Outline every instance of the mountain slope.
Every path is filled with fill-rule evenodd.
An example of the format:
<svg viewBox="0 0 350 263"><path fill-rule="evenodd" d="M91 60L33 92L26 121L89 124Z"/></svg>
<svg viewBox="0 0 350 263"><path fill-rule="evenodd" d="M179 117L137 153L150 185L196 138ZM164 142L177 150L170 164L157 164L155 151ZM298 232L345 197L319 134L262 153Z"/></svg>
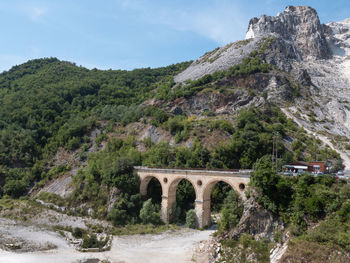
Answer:
<svg viewBox="0 0 350 263"><path fill-rule="evenodd" d="M106 105L127 105L138 104L154 95L154 89L163 82L172 84L172 75L186 67L186 63L179 64L157 69L139 69L132 71L115 70L115 71L88 70L82 67L78 67L72 63L61 61L54 58L29 61L22 65L14 67L9 71L0 74L0 165L5 165L13 167L20 167L31 166L37 159L41 159L43 155L52 155L56 151L58 146L64 146L75 137L80 137L94 125L93 120L86 117L97 116Z"/></svg>
<svg viewBox="0 0 350 263"><path fill-rule="evenodd" d="M0 165L9 180L21 181L21 190L34 182L53 177L48 170L63 163L52 157L83 149L88 150L92 140L105 141L111 136L125 138L136 135L136 143L142 153L147 148L142 141L150 138L153 143L169 142L171 147L184 146L190 147L198 142L211 151L216 161L203 163L201 167L248 168L262 155L270 153L271 134L264 140L265 148L257 154L232 157L236 167L222 156L231 151L244 155L244 151L237 149L219 149L220 145L231 141L244 139L243 127L236 127L241 112L260 108L263 112L257 113L263 119L272 112L278 116L281 112L275 112L274 106L281 108L309 131L319 131L332 142L330 137L335 136L337 141L349 131L345 119L334 120L334 125L329 124L333 115L346 114L346 105L340 99L341 94L330 97L332 77L319 72L321 67L326 68L329 63L335 64L331 50L337 49L326 42L333 43L340 48L346 48L347 23L325 26L320 24L316 11L308 7L290 7L276 17L265 17L251 19L247 36L255 36L212 51L192 63L182 63L158 69L141 69L130 71L112 71L90 70L52 58L31 61L0 74ZM292 159L313 160L327 152L320 141L309 138L299 142L304 135L300 135L294 130L288 134L284 130L291 127L278 127L291 124L281 118L273 128L269 127L271 119L266 118L268 124L258 124L265 129L254 127L253 132L260 133L278 131L283 139L284 150L279 153L289 152ZM72 166L57 169L55 176L73 168L76 173L79 164L67 162ZM328 113L326 105L342 105L339 114ZM115 126L124 131L124 135L113 135ZM178 164L190 165L171 160L160 165ZM205 137L205 128L217 133ZM88 135L92 132L100 134L97 138ZM232 138L235 128L239 137ZM122 127L130 124L130 131ZM332 153L329 158L336 159L336 155ZM107 131L103 131L108 121ZM148 165L156 164L149 160ZM331 31L331 27L339 29ZM255 152L251 148L246 151ZM325 82L327 87L321 87Z"/></svg>
<svg viewBox="0 0 350 263"><path fill-rule="evenodd" d="M310 7L299 6L295 7L289 6L286 10L274 17L264 15L259 18L251 18L245 40L236 42L209 52L190 65L187 69L176 76L175 81L182 83L188 79L195 80L218 71L226 70L231 67L240 63L255 50L259 49L269 39L269 45L260 56L264 62L274 65L281 72L288 74L290 81L300 88L300 95L295 98L293 103L289 103L287 98L278 92L272 93L267 87L273 87L273 91L283 90L286 83L281 83L272 78L268 84L264 84L270 100L277 102L297 122L320 138L328 142L342 154L346 167L350 168L349 152L350 146L348 139L350 135L350 109L349 105L350 87L350 24L349 19L337 23L321 24L316 11Z"/></svg>

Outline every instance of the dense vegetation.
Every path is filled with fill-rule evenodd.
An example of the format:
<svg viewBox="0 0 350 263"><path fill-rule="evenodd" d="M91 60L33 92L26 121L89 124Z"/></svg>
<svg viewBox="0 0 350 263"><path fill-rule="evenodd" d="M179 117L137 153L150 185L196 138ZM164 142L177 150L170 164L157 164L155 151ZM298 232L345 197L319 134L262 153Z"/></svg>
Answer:
<svg viewBox="0 0 350 263"><path fill-rule="evenodd" d="M91 140L88 134L95 128L100 128L100 120L109 120L124 125L145 118L151 118L150 124L166 129L174 136L177 143L185 140L194 134L197 123L184 115L172 117L161 108L138 106L142 102L153 97L168 99L192 95L206 87L206 85L219 79L262 72L266 72L270 69L255 53L238 65L225 72L206 76L199 80L174 88L173 76L189 64L183 63L159 69L142 69L130 71L112 71L88 70L68 62L63 62L53 58L30 61L0 75L0 152L1 194L17 198L26 193L35 181L37 188L49 180L58 177L72 168L68 165L52 166L52 158L60 146L70 150L76 150L83 144L81 157L86 158L85 152ZM138 152L136 139L131 137L125 140L110 140L106 150L88 157L88 167L86 171L80 170L74 181L77 189L69 200L50 200L72 206L88 202L98 216L106 216L117 225L150 220L140 215L143 205L138 189L137 179L132 170L132 165L140 165L178 167L238 168L251 166L256 158L265 154L269 147L269 137L265 142L259 139L251 152L256 152L256 156L252 156L244 162L238 159L230 160L233 155L241 155L244 151L242 145L247 141L242 137L243 132L239 131L243 126L236 131L229 121L219 120L199 125L208 125L211 130L218 129L233 134L234 138L228 148L219 145L213 152L204 147L198 139L191 147L172 147L166 142L158 144L147 142L147 152ZM193 208L194 191L190 184L185 181L180 183L177 195L177 205L174 209L173 221L185 221L186 217L191 218L191 212L186 216L186 210ZM107 193L115 187L121 191L118 201L107 215ZM220 204L227 196L221 192L221 185L214 188L213 203L215 210L221 210ZM96 140L97 144L107 139L108 128ZM157 207L147 205L145 209L157 213ZM252 122L260 124L255 118Z"/></svg>
<svg viewBox="0 0 350 263"><path fill-rule="evenodd" d="M186 67L189 63L183 63L155 69L146 68L131 71L115 70L102 71L96 69L88 70L68 62L59 61L55 58L28 61L24 65L16 66L0 75L0 172L1 176L0 185L7 184L4 188L5 194L17 197L25 193L28 187L32 182L44 179L46 175L46 165L60 146L70 149L76 149L83 143L89 142L90 139L86 136L91 129L99 124L95 121L101 116L105 115L116 107L118 113L125 116L119 120L133 121L128 116L134 115L134 106L153 96L154 91L162 82L173 83L172 76ZM12 190L14 183L18 188Z"/></svg>
<svg viewBox="0 0 350 263"><path fill-rule="evenodd" d="M274 242L282 242L282 236L288 232L291 237L288 248L280 262L348 262L350 247L350 186L344 181L338 181L331 175L323 175L315 177L309 174L304 174L291 178L285 177L277 174L271 162L271 156L264 156L255 163L253 176L250 183L252 188L250 194L265 208L283 220L285 228L284 233L278 230L274 233ZM221 262L270 262L270 250L275 243L268 240L256 241L250 235L243 233L239 240L222 240Z"/></svg>
<svg viewBox="0 0 350 263"><path fill-rule="evenodd" d="M293 237L291 241L289 249L283 259L289 262L299 262L304 259L308 262L344 262L348 260L348 254L350 247L350 186L344 181L338 181L331 175L323 175L315 177L309 174L303 174L293 178L287 178L277 174L271 164L270 156L264 156L255 163L255 170L251 182L255 192L252 193L263 206L282 219ZM317 256L312 256L317 251Z"/></svg>
<svg viewBox="0 0 350 263"><path fill-rule="evenodd" d="M277 107L269 106L260 109L254 108L243 110L236 117L235 126L229 120L215 118L211 120L210 118L198 120L192 116L188 117L182 116L169 117L169 119L159 126L168 130L175 137L175 141L180 142L190 137L200 138L199 128L205 128L211 131L216 130L220 130L229 134L231 138L229 142L220 143L210 151L201 145L200 140L195 141L190 148L186 147L171 147L166 143L162 143L155 145L150 143L147 151L142 158L142 164L150 166L209 168L228 168L232 169L243 168L251 168L256 160L267 154L270 154L272 150L272 138L274 133L279 134L278 144L279 166L285 163L297 160L304 160L308 161L318 159L326 160L329 159L339 159L339 155L328 147L318 147L321 143L319 140L309 137L303 129L298 128L295 123L283 115ZM287 148L284 141L293 140Z"/></svg>
<svg viewBox="0 0 350 263"><path fill-rule="evenodd" d="M265 160L266 165L271 165L271 157L264 157L271 152L272 134L277 131L283 136L290 135L300 141L300 147L315 143L314 139L307 137L304 131L297 128L295 124L284 117L277 108L269 107L265 109L252 108L240 112L234 125L228 121L216 119L207 123L183 116L167 117L156 123L161 128L166 129L175 136L185 131L189 135L199 125L204 125L212 130L216 129L231 133L230 143L218 144L215 148L210 150L203 145L198 137L194 142L191 147L173 146L166 142L156 144L148 140L141 141L132 136L122 139L108 136L109 127L100 135L108 140L104 150L88 154L88 165L86 169L80 170L74 180L76 189L70 198L68 205L81 208L81 213L86 213L89 207L93 208L94 216L103 218L107 217L117 225L152 222L156 224L155 217L159 214L161 190L158 182L151 182L149 188L152 205L148 202L143 211L149 211L141 214L141 209L145 203L138 191L139 187L137 177L133 172L132 165L141 165L157 167L228 168L250 168L257 159ZM242 207L238 198L228 185L222 184L217 184L212 191L212 203L213 211L221 212L220 230L228 230L237 224L242 212ZM283 202L289 202L292 194L288 189L294 180L289 178L281 182L272 177L268 183L272 187L267 189L264 185L259 185L259 180L252 182L257 189L265 189L262 194L266 200L270 193L284 193L284 199L279 195L273 197L265 202L267 208L277 213ZM194 207L195 193L191 184L185 180L180 182L177 191L177 206L172 209L171 216L172 222L186 222L186 218L192 216L186 212ZM336 158L338 154L326 148L316 148L313 153L307 152L296 153L287 149L280 139L278 147L280 157L280 164L302 158L312 158L316 154ZM120 191L118 199L111 211L107 210L108 206L109 194L114 188ZM272 168L261 175L257 171L255 178L263 177L269 175L271 171L276 175L276 171ZM158 116L164 116L160 114L152 117L149 121L154 122L159 120ZM138 150L141 143L145 149L142 151ZM87 203L87 208L81 205ZM276 199L280 203L273 203Z"/></svg>
<svg viewBox="0 0 350 263"><path fill-rule="evenodd" d="M226 240L222 242L221 257L218 262L233 263L247 263L251 262L268 263L270 262L270 253L269 251L271 247L271 243L267 241L260 242L253 239L251 235L243 233L239 240Z"/></svg>

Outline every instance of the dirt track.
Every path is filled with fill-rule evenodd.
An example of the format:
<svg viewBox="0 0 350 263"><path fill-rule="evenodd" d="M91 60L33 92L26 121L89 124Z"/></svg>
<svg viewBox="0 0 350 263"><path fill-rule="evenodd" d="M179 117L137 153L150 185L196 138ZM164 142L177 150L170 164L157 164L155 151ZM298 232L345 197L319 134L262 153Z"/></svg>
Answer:
<svg viewBox="0 0 350 263"><path fill-rule="evenodd" d="M77 251L71 246L57 233L38 227L18 225L13 221L5 219L0 219L0 236L3 242L7 242L11 240L21 240L23 247L27 247L23 251L34 250L31 252L17 252L0 250L0 262L13 263L62 263L77 262L80 260L92 258L107 259L111 262L116 263L173 263L192 262L193 247L201 241L208 239L213 232L212 230L198 231L185 229L153 235L141 235L114 237L111 251L95 253L82 253ZM46 249L49 247L57 247L53 249L42 251L39 249Z"/></svg>

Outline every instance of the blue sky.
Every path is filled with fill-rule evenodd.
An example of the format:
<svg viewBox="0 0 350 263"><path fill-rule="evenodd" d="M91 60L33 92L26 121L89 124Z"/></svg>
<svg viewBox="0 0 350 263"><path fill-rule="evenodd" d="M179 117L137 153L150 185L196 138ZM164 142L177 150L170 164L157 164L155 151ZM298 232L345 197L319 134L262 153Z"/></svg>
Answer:
<svg viewBox="0 0 350 263"><path fill-rule="evenodd" d="M130 69L144 67L157 67L198 58L205 52L230 42L244 38L248 23L250 18L264 14L275 15L279 12L284 10L287 5L308 5L314 7L318 12L322 23L341 20L350 17L350 0L308 0L303 1L265 0L132 0L0 0L0 28L1 32L0 49L0 72L7 70L13 65L20 64L30 59L46 57L56 57L62 60L67 60L89 68L112 69Z"/></svg>

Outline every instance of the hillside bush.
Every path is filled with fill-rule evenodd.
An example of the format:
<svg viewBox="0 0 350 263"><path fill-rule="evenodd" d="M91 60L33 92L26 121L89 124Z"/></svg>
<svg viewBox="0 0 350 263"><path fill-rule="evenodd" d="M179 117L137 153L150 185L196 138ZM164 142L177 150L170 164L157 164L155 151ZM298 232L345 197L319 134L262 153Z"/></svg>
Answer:
<svg viewBox="0 0 350 263"><path fill-rule="evenodd" d="M3 187L3 193L13 198L17 198L21 196L27 192L29 185L28 183L23 180L8 180Z"/></svg>
<svg viewBox="0 0 350 263"><path fill-rule="evenodd" d="M143 205L141 210L140 211L140 218L143 224L151 224L156 225L160 223L160 217L159 208L154 204L152 204L152 199L148 199Z"/></svg>
<svg viewBox="0 0 350 263"><path fill-rule="evenodd" d="M230 191L224 201L223 207L222 208L220 212L221 214L219 224L219 231L229 230L232 229L238 224L243 212L243 207L242 202L239 197L237 193L233 190L230 190Z"/></svg>
<svg viewBox="0 0 350 263"><path fill-rule="evenodd" d="M186 221L185 226L189 228L194 228L192 229L196 228L196 214L194 209L191 209L186 212Z"/></svg>

